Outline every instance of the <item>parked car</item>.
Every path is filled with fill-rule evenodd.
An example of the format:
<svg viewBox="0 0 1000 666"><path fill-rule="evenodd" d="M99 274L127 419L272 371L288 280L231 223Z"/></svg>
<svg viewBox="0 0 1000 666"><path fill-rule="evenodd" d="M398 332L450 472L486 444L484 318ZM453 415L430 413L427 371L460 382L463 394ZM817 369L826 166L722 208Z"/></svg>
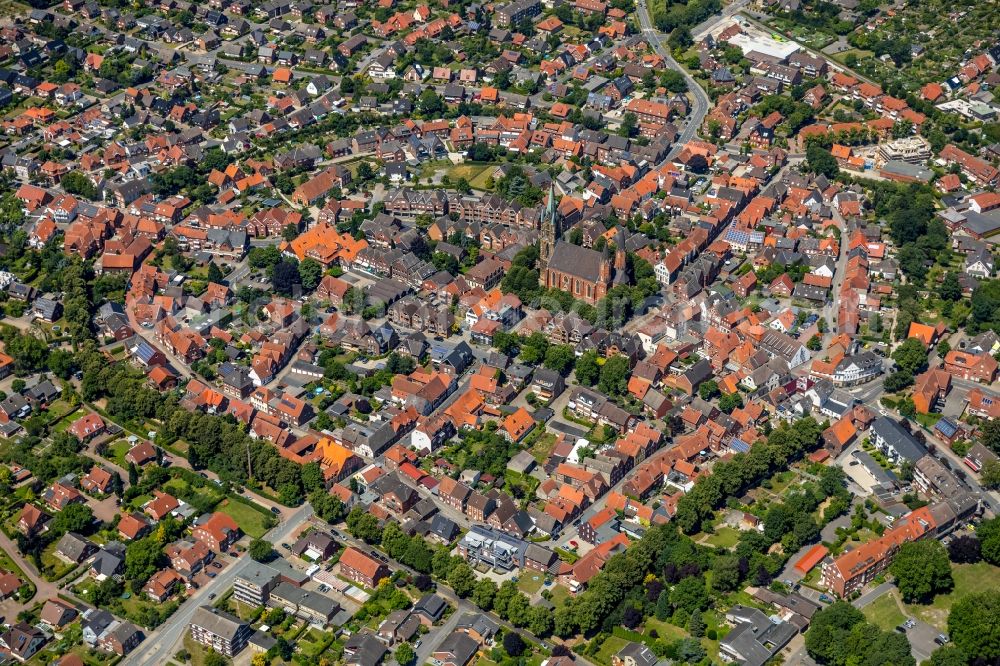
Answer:
<svg viewBox="0 0 1000 666"><path fill-rule="evenodd" d="M210 593L208 598L211 600L215 598L216 597L216 593L212 592L214 593Z"/></svg>
<svg viewBox="0 0 1000 666"><path fill-rule="evenodd" d="M949 642L950 642L950 638L946 634L941 634L937 635L934 639L935 643L942 646Z"/></svg>
<svg viewBox="0 0 1000 666"><path fill-rule="evenodd" d="M287 543L282 543L281 546L283 548L290 551L291 550L291 546Z"/></svg>
<svg viewBox="0 0 1000 666"><path fill-rule="evenodd" d="M214 572L207 572L207 576L210 578L214 578L218 575Z"/></svg>
<svg viewBox="0 0 1000 666"><path fill-rule="evenodd" d="M222 568L222 564L219 562L213 562L212 565L215 568L220 569Z"/></svg>
<svg viewBox="0 0 1000 666"><path fill-rule="evenodd" d="M280 515L281 511L276 507L271 507L270 510L273 514Z"/></svg>

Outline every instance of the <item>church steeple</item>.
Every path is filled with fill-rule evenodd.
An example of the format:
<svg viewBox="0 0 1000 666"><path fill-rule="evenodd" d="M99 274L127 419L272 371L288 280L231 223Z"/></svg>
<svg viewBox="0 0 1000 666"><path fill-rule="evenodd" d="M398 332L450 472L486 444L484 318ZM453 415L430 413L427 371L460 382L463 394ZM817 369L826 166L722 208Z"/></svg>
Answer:
<svg viewBox="0 0 1000 666"><path fill-rule="evenodd" d="M554 184L551 182L546 206L543 214L541 226L539 261L540 277L544 281L546 270L554 251L555 246L561 235L558 206Z"/></svg>

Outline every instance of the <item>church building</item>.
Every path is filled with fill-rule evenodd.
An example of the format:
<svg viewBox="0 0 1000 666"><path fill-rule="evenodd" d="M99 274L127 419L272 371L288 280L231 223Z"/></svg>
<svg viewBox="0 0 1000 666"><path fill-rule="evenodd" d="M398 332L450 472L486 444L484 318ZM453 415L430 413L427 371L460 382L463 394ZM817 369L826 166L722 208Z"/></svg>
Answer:
<svg viewBox="0 0 1000 666"><path fill-rule="evenodd" d="M594 305L604 297L612 286L626 282L626 258L623 241L617 245L613 264L607 248L601 251L582 247L562 240L561 217L556 199L554 185L550 185L548 200L543 216L541 228L539 264L540 284L546 288L556 288L569 293L575 298Z"/></svg>

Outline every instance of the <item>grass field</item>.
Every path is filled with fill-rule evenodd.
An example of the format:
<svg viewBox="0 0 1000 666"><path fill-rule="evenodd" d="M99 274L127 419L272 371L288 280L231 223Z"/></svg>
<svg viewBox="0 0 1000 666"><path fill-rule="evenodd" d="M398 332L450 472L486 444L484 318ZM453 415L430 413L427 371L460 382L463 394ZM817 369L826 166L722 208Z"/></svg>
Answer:
<svg viewBox="0 0 1000 666"><path fill-rule="evenodd" d="M517 585L520 590L530 597L536 593L543 587L545 575L525 570L519 578Z"/></svg>
<svg viewBox="0 0 1000 666"><path fill-rule="evenodd" d="M907 611L939 629L945 630L947 626L947 617L953 604L958 600L973 593L994 590L1000 590L1000 568L983 562L975 564L968 564L952 565L952 570L955 583L955 587L951 593L937 596L930 605L906 605Z"/></svg>
<svg viewBox="0 0 1000 666"><path fill-rule="evenodd" d="M874 55L874 52L860 49L849 49L839 53L829 56L843 65L848 55L852 54L856 56L858 60L870 57Z"/></svg>
<svg viewBox="0 0 1000 666"><path fill-rule="evenodd" d="M43 569L42 574L45 579L49 581L57 581L68 574L77 566L73 564L69 564L58 558L55 554L57 543L54 542L42 551L41 558Z"/></svg>
<svg viewBox="0 0 1000 666"><path fill-rule="evenodd" d="M914 417L918 423L928 429L932 429L937 422L944 416L938 413L923 414L917 413Z"/></svg>
<svg viewBox="0 0 1000 666"><path fill-rule="evenodd" d="M556 584L551 587L551 600L557 609L558 608L565 604L571 596L571 594L567 588L561 585Z"/></svg>
<svg viewBox="0 0 1000 666"><path fill-rule="evenodd" d="M33 591L37 591L34 584L29 580L22 570L13 560L6 551L0 549L0 568L13 573L24 583L28 584ZM26 599L21 601L28 601Z"/></svg>
<svg viewBox="0 0 1000 666"><path fill-rule="evenodd" d="M472 164L458 164L448 168L446 172L450 179L454 182L461 178L464 178L471 183L475 179L487 168L482 165Z"/></svg>
<svg viewBox="0 0 1000 666"><path fill-rule="evenodd" d="M610 636L603 644L594 657L595 662L603 666L611 664L611 658L624 647L629 643L626 639L615 636Z"/></svg>
<svg viewBox="0 0 1000 666"><path fill-rule="evenodd" d="M114 462L119 466L127 468L128 464L124 460L125 456L131 448L131 446L127 439L121 439L110 444L107 449L104 457Z"/></svg>
<svg viewBox="0 0 1000 666"><path fill-rule="evenodd" d="M869 621L885 631L891 631L905 621L906 617L900 609L894 593L891 591L882 595L863 609L863 613Z"/></svg>
<svg viewBox="0 0 1000 666"><path fill-rule="evenodd" d="M715 533L707 537L706 541L713 546L731 549L738 543L740 532L732 527L724 526L716 529Z"/></svg>
<svg viewBox="0 0 1000 666"><path fill-rule="evenodd" d="M663 639L668 642L688 637L688 632L681 628L664 621L660 621L654 617L650 617L645 622L645 634L650 635L650 630L655 630L658 638Z"/></svg>
<svg viewBox="0 0 1000 666"><path fill-rule="evenodd" d="M264 535L270 527L268 517L255 509L240 502L228 500L219 505L218 510L232 517L242 530L243 532L252 537L260 537Z"/></svg>
<svg viewBox="0 0 1000 666"><path fill-rule="evenodd" d="M4 17L22 15L26 14L30 9L28 6L20 3L9 0L0 0L0 17Z"/></svg>
<svg viewBox="0 0 1000 666"><path fill-rule="evenodd" d="M469 180L471 187L478 190L487 190L491 189L487 186L487 182L494 170L494 165L490 165L483 168L473 179Z"/></svg>
<svg viewBox="0 0 1000 666"><path fill-rule="evenodd" d="M206 657L208 653L208 648L197 642L192 638L190 632L185 632L183 640L183 645L190 655L188 663L194 666L203 666ZM227 663L232 663L231 661L227 660Z"/></svg>
<svg viewBox="0 0 1000 666"><path fill-rule="evenodd" d="M535 440L531 447L530 452L537 462L542 463L548 458L554 448L557 441L557 437L555 433L550 433L546 432Z"/></svg>

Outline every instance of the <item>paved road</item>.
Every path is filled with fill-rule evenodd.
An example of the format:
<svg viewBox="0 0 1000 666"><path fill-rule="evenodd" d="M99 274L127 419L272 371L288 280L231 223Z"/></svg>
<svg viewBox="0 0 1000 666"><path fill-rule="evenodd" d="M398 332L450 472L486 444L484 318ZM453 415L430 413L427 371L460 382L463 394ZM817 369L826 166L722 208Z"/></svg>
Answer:
<svg viewBox="0 0 1000 666"><path fill-rule="evenodd" d="M35 585L37 591L33 602L43 601L56 596L60 591L57 584L44 580L38 573L34 565L23 557L16 545L4 532L0 530L0 546L23 572L26 577Z"/></svg>
<svg viewBox="0 0 1000 666"><path fill-rule="evenodd" d="M940 633L937 628L917 618L909 618L914 621L915 625L906 631L906 636L910 644L912 656L920 663L929 658L931 653L938 647L934 642L934 638ZM894 593L895 587L892 583L882 583L853 601L852 604L855 608L862 609L886 593Z"/></svg>
<svg viewBox="0 0 1000 666"><path fill-rule="evenodd" d="M658 55L662 56L669 67L681 73L687 83L689 91L693 97L693 102L686 126L681 132L674 146L668 155L668 160L677 155L686 144L697 136L697 132L710 108L710 101L708 96L693 77L689 74L674 60L666 43L666 36L656 30L652 22L644 0L638 0L637 11L642 32ZM722 21L722 15L715 17L715 21Z"/></svg>
<svg viewBox="0 0 1000 666"><path fill-rule="evenodd" d="M416 651L416 659L414 663L419 665L427 663L432 653L445 639L455 628L462 614L462 613L456 610L448 619L445 623L436 629L432 629L430 633L425 636L420 646Z"/></svg>
<svg viewBox="0 0 1000 666"><path fill-rule="evenodd" d="M883 583L870 590L851 602L855 608L862 609L890 590L894 589L894 585L890 583Z"/></svg>
<svg viewBox="0 0 1000 666"><path fill-rule="evenodd" d="M166 623L152 633L123 663L127 665L142 665L165 664L180 647L180 642L184 637L194 613L199 606L209 603L208 593L219 594L229 589L237 576L247 568L252 560L248 555L244 554L209 583L197 590L171 617ZM275 544L286 540L312 515L312 507L307 504L293 512L290 518L268 532L264 537Z"/></svg>

